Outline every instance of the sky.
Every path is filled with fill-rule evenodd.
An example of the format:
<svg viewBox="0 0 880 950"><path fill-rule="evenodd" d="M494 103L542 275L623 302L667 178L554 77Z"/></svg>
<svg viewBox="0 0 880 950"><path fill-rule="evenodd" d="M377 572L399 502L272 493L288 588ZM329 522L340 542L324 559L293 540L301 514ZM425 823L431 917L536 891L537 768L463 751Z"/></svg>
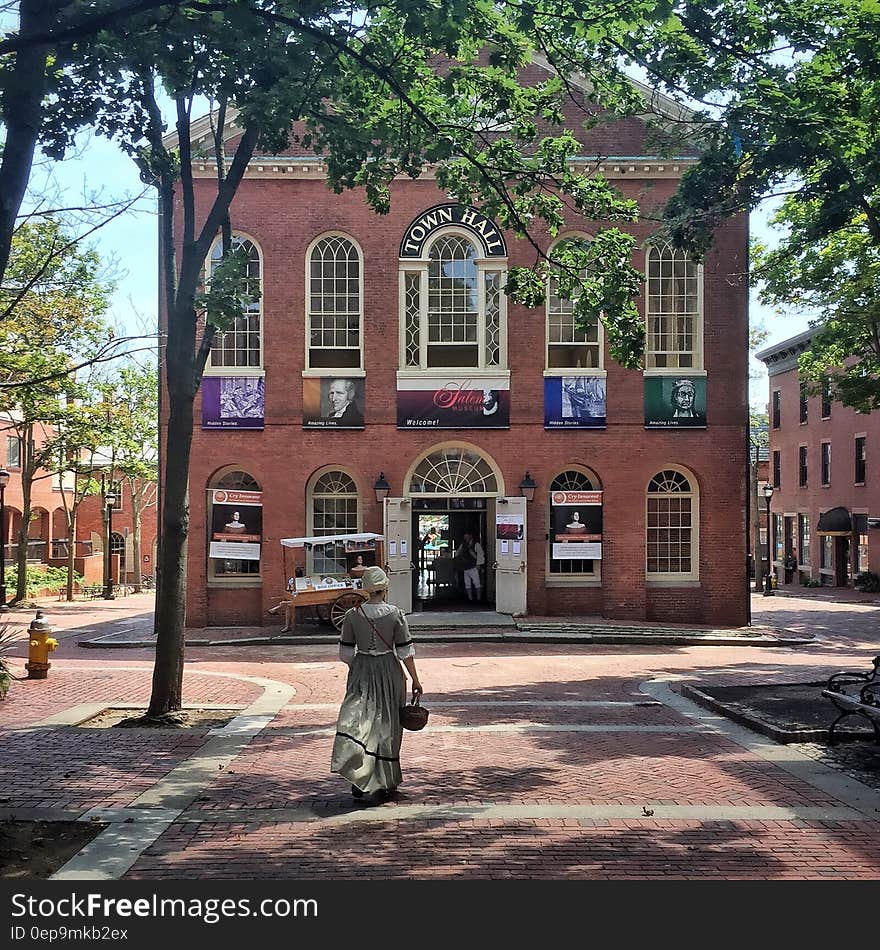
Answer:
<svg viewBox="0 0 880 950"><path fill-rule="evenodd" d="M131 209L96 232L89 240L103 259L109 262L116 281L109 317L120 329L132 334L147 332L157 324L158 275L157 260L157 223L154 194L150 192ZM77 155L55 166L53 172L59 187L73 205L85 192L100 192L103 200L134 197L144 190L133 162L113 144L97 136L83 135L78 141ZM780 316L758 302L756 290L750 291L750 319L753 325L763 324L768 334L765 346L773 345L808 328L808 317L801 313ZM754 377L750 383L750 403L757 411L765 411L767 400L767 377L763 364L753 358L750 362ZM768 204L756 210L751 217L751 232L772 247L776 236L768 224L771 209Z"/></svg>

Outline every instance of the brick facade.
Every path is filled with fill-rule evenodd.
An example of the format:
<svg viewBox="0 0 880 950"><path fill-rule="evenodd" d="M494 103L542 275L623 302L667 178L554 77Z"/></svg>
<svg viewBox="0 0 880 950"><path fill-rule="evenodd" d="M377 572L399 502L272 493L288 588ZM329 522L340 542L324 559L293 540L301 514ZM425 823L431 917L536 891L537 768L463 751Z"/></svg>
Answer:
<svg viewBox="0 0 880 950"><path fill-rule="evenodd" d="M880 476L877 464L877 448L880 443L880 413L861 413L818 396L806 398L806 421L801 422L801 389L797 366L798 356L810 346L811 330L760 351L758 357L768 366L770 417L770 480L773 485L775 452L779 454L779 480L772 497L774 566L779 584L798 584L809 576L829 586L850 586L856 572L880 569L880 530L867 528L866 518L880 516ZM838 507L845 509L853 528L847 537L827 536L823 565L823 540L818 531L820 515ZM865 480L856 481L856 438L865 439ZM811 534L807 558L799 541L799 518L807 520ZM822 444L830 446L830 469L823 485ZM806 449L806 485L801 485L801 447ZM798 560L797 570L785 569L785 557L793 554ZM779 409L779 426L774 426L773 409L775 398ZM782 517L782 533L777 535L775 517Z"/></svg>
<svg viewBox="0 0 880 950"><path fill-rule="evenodd" d="M360 191L335 195L327 191L319 165L264 157L254 160L231 208L233 230L252 239L262 252L265 397L264 430L217 431L200 429L201 397L197 397L190 477L190 529L187 621L191 626L260 623L284 587L280 538L307 534L307 484L317 470L332 463L350 474L357 484L362 531L382 532L382 508L374 499L373 483L383 471L395 498L404 494L406 473L421 454L448 441L468 444L493 461L502 476L506 495L518 495L520 481L528 469L539 487L527 508L527 610L532 615L583 614L623 619L739 625L747 621L746 536L747 411L747 220L741 216L723 225L704 266L704 367L708 380L707 429L645 430L643 373L622 369L607 356L607 429L546 431L544 425L545 312L507 303L508 365L510 372L510 430L398 430L397 425L399 246L405 230L421 212L449 200L430 178L394 182L391 213L380 218L368 211ZM363 251L365 420L363 432L302 429L305 338L305 256L310 243L327 232L343 232L355 241ZM604 491L603 553L600 585L548 586L546 574L550 481L573 464L586 467L597 476ZM699 579L646 586L646 489L653 475L671 465L689 470L699 491ZM261 580L209 578L206 535L210 515L205 494L219 472L231 466L249 473L263 491L263 536ZM606 173L646 210L658 208L672 193L687 162L607 158ZM635 156L645 151L643 131L629 122L603 131L591 154ZM506 233L509 267L534 265L535 251L528 243ZM214 188L209 166L196 167L197 213L204 214ZM567 233L590 233L595 225L572 218ZM654 226L644 220L632 228L641 244ZM638 250L632 264L644 271L645 251Z"/></svg>

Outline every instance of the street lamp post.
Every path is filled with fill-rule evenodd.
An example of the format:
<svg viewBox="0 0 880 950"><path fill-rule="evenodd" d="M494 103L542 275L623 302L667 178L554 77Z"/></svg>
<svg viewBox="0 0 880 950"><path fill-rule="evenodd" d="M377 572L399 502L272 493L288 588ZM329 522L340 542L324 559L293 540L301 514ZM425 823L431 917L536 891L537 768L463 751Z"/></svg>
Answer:
<svg viewBox="0 0 880 950"><path fill-rule="evenodd" d="M5 547L7 538L6 531L5 506L5 490L10 478L10 473L4 468L0 468L0 611L7 610L6 597L5 570Z"/></svg>
<svg viewBox="0 0 880 950"><path fill-rule="evenodd" d="M107 509L107 531L105 561L105 579L103 599L110 600L116 599L113 589L112 568L112 550L111 546L112 532L112 514L113 508L117 499L116 493L111 488L104 496Z"/></svg>
<svg viewBox="0 0 880 950"><path fill-rule="evenodd" d="M767 570L765 576L765 580L763 596L773 596L774 592L772 588L772 566L773 562L772 551L771 518L771 501L774 489L769 483L764 488L764 494L766 501L767 523Z"/></svg>

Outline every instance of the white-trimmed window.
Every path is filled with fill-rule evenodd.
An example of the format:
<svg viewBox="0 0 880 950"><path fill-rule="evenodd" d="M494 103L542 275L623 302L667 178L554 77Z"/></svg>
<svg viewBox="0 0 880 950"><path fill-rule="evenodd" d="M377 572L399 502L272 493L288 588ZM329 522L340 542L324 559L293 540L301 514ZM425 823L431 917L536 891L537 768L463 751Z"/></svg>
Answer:
<svg viewBox="0 0 880 950"><path fill-rule="evenodd" d="M250 238L235 235L232 243L233 249L241 249L246 257L245 267L246 291L248 295L257 297L244 306L240 317L235 317L229 329L216 334L206 371L253 369L262 367L262 267L260 251ZM207 275L207 280L222 258L222 241L218 240L212 248Z"/></svg>
<svg viewBox="0 0 880 950"><path fill-rule="evenodd" d="M666 469L656 474L650 481L647 492L646 541L646 566L648 578L694 579L698 577L699 518L698 493L693 479L677 469Z"/></svg>
<svg viewBox="0 0 880 950"><path fill-rule="evenodd" d="M504 369L507 362L506 333L506 299L502 289L506 264L502 259L480 259L478 246L468 235L455 231L443 230L428 245L425 260L406 260L401 269L401 368L413 370L442 369Z"/></svg>
<svg viewBox="0 0 880 950"><path fill-rule="evenodd" d="M248 580L259 580L261 561L230 558L209 558L209 579L223 579L242 578ZM259 484L248 472L241 470L226 470L224 474L214 478L209 487L215 489L255 492L262 491ZM208 504L207 523L210 527L213 521L213 502ZM211 531L209 527L208 535L210 544Z"/></svg>
<svg viewBox="0 0 880 950"><path fill-rule="evenodd" d="M319 536L352 533L357 533L360 529L359 495L354 479L343 470L331 469L316 474L310 481L307 491L307 505L309 516L309 536ZM340 546L328 545L307 550L307 571L311 574L345 574L347 569L344 553Z"/></svg>
<svg viewBox="0 0 880 950"><path fill-rule="evenodd" d="M646 307L646 369L702 370L703 349L702 306L702 267L690 259L687 252L676 249L666 242L648 247L646 258L647 282Z"/></svg>
<svg viewBox="0 0 880 950"><path fill-rule="evenodd" d="M548 370L571 370L584 368L603 369L603 336L601 322L595 317L584 329L576 325L573 310L573 302L577 299L578 290L573 298L560 296L558 279L551 275L548 280L547 303L547 341L546 366ZM571 238L561 243L573 243ZM582 239L576 243L587 243Z"/></svg>
<svg viewBox="0 0 880 950"><path fill-rule="evenodd" d="M547 543L547 570L549 579L558 580L562 578L599 580L601 572L601 561L581 559L552 559L552 542ZM548 530L552 532L552 494L559 491L568 492L596 491L601 490L601 484L596 476L582 469L572 467L556 476L550 483L548 499Z"/></svg>
<svg viewBox="0 0 880 950"><path fill-rule="evenodd" d="M325 236L316 241L307 255L307 369L334 370L362 368L362 286L363 270L360 250L349 237L334 234Z"/></svg>

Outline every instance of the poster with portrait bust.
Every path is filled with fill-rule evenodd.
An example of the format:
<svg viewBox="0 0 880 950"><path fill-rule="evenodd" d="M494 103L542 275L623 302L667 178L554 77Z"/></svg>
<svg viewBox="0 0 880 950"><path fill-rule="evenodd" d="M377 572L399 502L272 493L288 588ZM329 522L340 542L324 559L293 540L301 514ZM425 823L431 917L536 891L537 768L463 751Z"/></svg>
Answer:
<svg viewBox="0 0 880 950"><path fill-rule="evenodd" d="M202 411L202 429L263 429L265 412L265 381L263 377L245 377L205 376L202 381L201 389Z"/></svg>
<svg viewBox="0 0 880 950"><path fill-rule="evenodd" d="M335 376L337 377L307 378L303 380L303 428L312 429L363 429L365 409L365 380L361 377Z"/></svg>
<svg viewBox="0 0 880 950"><path fill-rule="evenodd" d="M645 390L645 428L706 428L706 417L707 391L706 378L702 376L671 376L646 376L644 380Z"/></svg>
<svg viewBox="0 0 880 950"><path fill-rule="evenodd" d="M262 492L214 489L208 491L211 503L211 531L209 549L209 556L213 558L229 558L241 560L259 561L262 536Z"/></svg>
<svg viewBox="0 0 880 950"><path fill-rule="evenodd" d="M575 559L600 560L602 556L602 491L553 491L551 495L551 558L558 560Z"/></svg>

